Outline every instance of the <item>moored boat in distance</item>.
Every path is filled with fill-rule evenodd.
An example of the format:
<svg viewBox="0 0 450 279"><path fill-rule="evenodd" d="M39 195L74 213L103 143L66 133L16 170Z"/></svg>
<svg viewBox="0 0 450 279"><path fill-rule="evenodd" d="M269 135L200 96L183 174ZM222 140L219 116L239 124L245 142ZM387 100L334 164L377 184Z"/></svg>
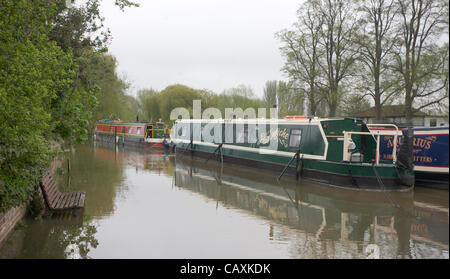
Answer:
<svg viewBox="0 0 450 279"><path fill-rule="evenodd" d="M380 160L378 140L362 120L350 118L341 118L294 117L285 119L183 119L175 121L172 140L177 156L183 156L187 154L204 158L208 160L215 156L220 162L243 165L259 168L263 168L279 172L279 180L284 174L295 175L298 179L305 178L336 186L366 190L410 190L414 185L414 175L412 167L412 132L404 129L404 136L410 139L405 141L410 144L404 144L394 162L385 162Z"/></svg>
<svg viewBox="0 0 450 279"><path fill-rule="evenodd" d="M95 140L98 141L107 142L124 145L127 144L139 145L151 147L168 147L169 143L169 131L168 127L165 123L161 122L135 123L127 123L119 121L114 121L104 120L97 123L95 127Z"/></svg>
<svg viewBox="0 0 450 279"><path fill-rule="evenodd" d="M448 189L449 161L449 126L443 126L439 127L410 127L414 131L413 144L413 160L415 176L417 184L429 187L444 188ZM394 146L392 131L398 135L398 141L396 145L397 150L403 141L401 134L402 127L396 133L392 128L386 127L374 127L370 130L377 131L391 132L391 135L386 135L380 138L380 155L383 161L392 161L392 153Z"/></svg>

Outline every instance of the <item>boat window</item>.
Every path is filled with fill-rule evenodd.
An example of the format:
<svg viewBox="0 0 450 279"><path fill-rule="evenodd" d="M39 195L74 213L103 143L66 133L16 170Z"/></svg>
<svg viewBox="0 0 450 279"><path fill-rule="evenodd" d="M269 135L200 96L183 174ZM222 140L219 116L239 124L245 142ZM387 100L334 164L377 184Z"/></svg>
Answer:
<svg viewBox="0 0 450 279"><path fill-rule="evenodd" d="M185 137L187 133L187 127L186 126L182 126L181 129L181 131L179 133L181 132L181 136L180 134L181 137Z"/></svg>
<svg viewBox="0 0 450 279"><path fill-rule="evenodd" d="M110 126L110 132L113 132L113 126Z"/></svg>
<svg viewBox="0 0 450 279"><path fill-rule="evenodd" d="M139 135L140 135L141 131L141 127L138 127L137 130L136 134Z"/></svg>
<svg viewBox="0 0 450 279"><path fill-rule="evenodd" d="M236 143L242 143L246 144L249 143L249 133L248 128L249 130L248 124L246 124L242 126L240 125L236 125Z"/></svg>
<svg viewBox="0 0 450 279"><path fill-rule="evenodd" d="M248 143L249 142L248 139L248 125L245 125L244 130L244 143Z"/></svg>
<svg viewBox="0 0 450 279"><path fill-rule="evenodd" d="M127 127L123 126L122 131L122 133L126 133L126 128Z"/></svg>
<svg viewBox="0 0 450 279"><path fill-rule="evenodd" d="M203 126L201 129L201 135L203 140L205 140L204 137L208 135L207 134L206 126ZM209 132L209 136L214 136L214 128L210 128Z"/></svg>
<svg viewBox="0 0 450 279"><path fill-rule="evenodd" d="M437 125L437 119L430 119L430 127L436 127Z"/></svg>
<svg viewBox="0 0 450 279"><path fill-rule="evenodd" d="M244 132L242 131L238 131L237 134L236 139L236 143L243 143L244 141Z"/></svg>
<svg viewBox="0 0 450 279"><path fill-rule="evenodd" d="M153 126L149 125L150 126L146 126L146 137L148 138L152 138L153 136L153 132L152 134L153 128Z"/></svg>
<svg viewBox="0 0 450 279"><path fill-rule="evenodd" d="M129 127L128 133L131 134L132 134L132 129L133 131L132 127Z"/></svg>
<svg viewBox="0 0 450 279"><path fill-rule="evenodd" d="M248 126L246 125L242 128L244 129L236 127L237 136L236 137L236 143L248 143Z"/></svg>
<svg viewBox="0 0 450 279"><path fill-rule="evenodd" d="M290 147L299 147L300 145L301 138L301 134L302 130L300 129L291 129L290 135L289 146Z"/></svg>

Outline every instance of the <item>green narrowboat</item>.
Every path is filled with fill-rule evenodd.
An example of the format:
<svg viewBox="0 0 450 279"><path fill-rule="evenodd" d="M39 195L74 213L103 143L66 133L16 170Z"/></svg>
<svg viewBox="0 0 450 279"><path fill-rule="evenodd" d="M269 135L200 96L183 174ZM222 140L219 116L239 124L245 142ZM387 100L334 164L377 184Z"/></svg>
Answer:
<svg viewBox="0 0 450 279"><path fill-rule="evenodd" d="M169 143L168 137L169 137L168 126L162 122L138 123L128 123L104 120L97 123L95 127L95 141L109 142L117 144L135 144L153 147L167 147Z"/></svg>
<svg viewBox="0 0 450 279"><path fill-rule="evenodd" d="M401 147L395 161L386 162L380 159L377 137L362 120L350 118L338 118L297 117L286 119L181 119L176 121L172 133L172 147L179 157L188 155L202 157L209 160L215 157L221 162L243 165L264 169L272 170L279 173L278 178L281 179L283 175L295 175L297 179L306 178L336 186L367 190L410 190L414 185L414 177L412 161L412 137L410 131L404 130L405 143Z"/></svg>

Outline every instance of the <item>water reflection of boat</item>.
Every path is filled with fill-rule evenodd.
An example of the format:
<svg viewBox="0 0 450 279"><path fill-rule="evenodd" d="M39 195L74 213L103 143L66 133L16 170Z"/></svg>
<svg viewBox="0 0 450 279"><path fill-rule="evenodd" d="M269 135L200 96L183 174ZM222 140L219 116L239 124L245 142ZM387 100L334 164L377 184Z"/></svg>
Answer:
<svg viewBox="0 0 450 279"><path fill-rule="evenodd" d="M437 246L448 250L448 238L442 237L446 232L448 236L448 209L446 212L447 218L434 218L432 222L427 216L420 216L420 205L414 203L413 193L373 192L352 191L347 189L331 188L301 180L301 185L296 185L295 181L286 182L282 185L278 184L274 178L260 173L224 166L217 169L210 167L199 161L183 161L177 160L174 177L176 186L190 191L197 192L221 203L226 207L233 207L241 209L288 226L314 236L318 240L329 240L344 243L352 242L357 244L358 250L361 254L364 244L392 241L385 247L397 247L397 251L391 251L393 257L402 256L411 257L411 241ZM435 233L423 234L416 229L428 225L428 231L440 231ZM428 207L433 212L429 216L436 214L440 216L441 211Z"/></svg>
<svg viewBox="0 0 450 279"><path fill-rule="evenodd" d="M98 142L94 141L95 150L96 157L105 161L110 161L113 159L114 161L132 166L138 169L142 169L159 172L169 173L169 161L167 156L168 151L164 149L150 149L142 146L130 145L122 146L113 144L106 142Z"/></svg>

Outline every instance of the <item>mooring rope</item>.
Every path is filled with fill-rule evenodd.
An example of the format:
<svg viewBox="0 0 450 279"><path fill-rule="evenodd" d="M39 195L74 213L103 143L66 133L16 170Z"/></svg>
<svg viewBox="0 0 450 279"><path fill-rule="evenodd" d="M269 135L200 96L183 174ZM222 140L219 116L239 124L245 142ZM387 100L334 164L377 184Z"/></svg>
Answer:
<svg viewBox="0 0 450 279"><path fill-rule="evenodd" d="M221 163L223 163L223 146L222 148L223 143L221 143L214 151L205 162L206 163L217 153L217 158L218 156L217 160L219 161L219 155L220 157Z"/></svg>
<svg viewBox="0 0 450 279"><path fill-rule="evenodd" d="M419 220L422 218L415 216L414 215L414 214L407 210L403 208L399 205L393 201L393 200L389 194L385 189L385 187L380 176L379 176L374 164L374 162L372 165L377 179L379 184L382 189L383 194L385 195L390 202L392 206L402 211L408 216L417 220ZM397 172L398 174L398 169Z"/></svg>
<svg viewBox="0 0 450 279"><path fill-rule="evenodd" d="M393 201L389 194L389 193L386 192L385 186L382 180L377 171L375 166L375 162L373 162L372 165L374 172L376 176L377 182L378 180L378 185L380 186L381 190L383 193L387 198L393 207L397 208L401 208L398 204Z"/></svg>
<svg viewBox="0 0 450 279"><path fill-rule="evenodd" d="M188 149L188 148L193 146L192 140L183 151L180 155L181 157Z"/></svg>

